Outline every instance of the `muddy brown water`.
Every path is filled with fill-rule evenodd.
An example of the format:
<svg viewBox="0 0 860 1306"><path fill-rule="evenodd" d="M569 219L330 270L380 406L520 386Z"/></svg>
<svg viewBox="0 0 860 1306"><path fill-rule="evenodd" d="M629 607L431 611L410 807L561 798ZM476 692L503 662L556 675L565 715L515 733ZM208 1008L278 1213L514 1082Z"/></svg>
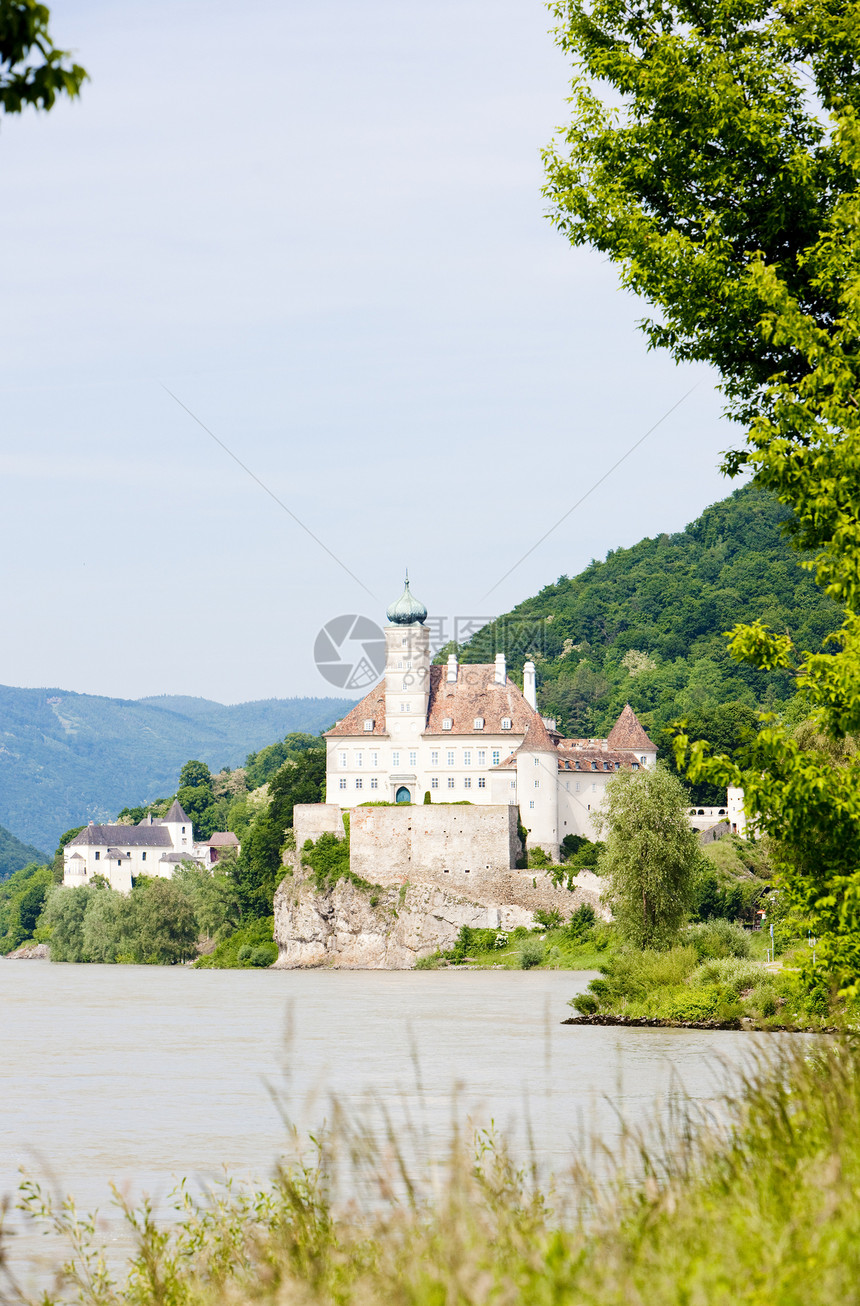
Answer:
<svg viewBox="0 0 860 1306"><path fill-rule="evenodd" d="M0 1194L14 1193L22 1165L59 1191L70 1191L83 1209L108 1208L111 1179L134 1198L147 1191L160 1203L180 1176L205 1186L227 1170L238 1177L265 1180L285 1143L284 1114L306 1131L332 1118L332 1094L351 1115L377 1120L383 1107L395 1122L411 1121L410 1146L419 1163L443 1151L454 1118L497 1127L523 1155L531 1152L545 1169L560 1169L586 1133L617 1140L619 1115L637 1124L662 1112L678 1085L697 1103L713 1102L767 1040L732 1032L563 1026L570 997L585 988L590 975L563 971L493 972L196 971L186 968L57 965L38 961L0 961L2 1148L0 1152ZM25 1234L17 1238L17 1254L25 1259L33 1249Z"/></svg>

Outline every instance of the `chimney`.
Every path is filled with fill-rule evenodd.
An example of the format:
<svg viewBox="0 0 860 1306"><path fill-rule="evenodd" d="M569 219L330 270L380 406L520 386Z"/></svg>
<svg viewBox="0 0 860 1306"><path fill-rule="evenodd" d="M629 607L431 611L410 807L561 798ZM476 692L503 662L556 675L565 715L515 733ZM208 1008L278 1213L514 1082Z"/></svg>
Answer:
<svg viewBox="0 0 860 1306"><path fill-rule="evenodd" d="M448 655L447 666L447 683L456 683L458 672L458 664L456 655L452 653Z"/></svg>
<svg viewBox="0 0 860 1306"><path fill-rule="evenodd" d="M507 677L505 656L502 652L495 654L495 670L494 681L496 684L505 685Z"/></svg>
<svg viewBox="0 0 860 1306"><path fill-rule="evenodd" d="M523 672L523 694L526 701L531 706L533 710L537 710L536 691L536 676L535 665L531 660L524 663Z"/></svg>

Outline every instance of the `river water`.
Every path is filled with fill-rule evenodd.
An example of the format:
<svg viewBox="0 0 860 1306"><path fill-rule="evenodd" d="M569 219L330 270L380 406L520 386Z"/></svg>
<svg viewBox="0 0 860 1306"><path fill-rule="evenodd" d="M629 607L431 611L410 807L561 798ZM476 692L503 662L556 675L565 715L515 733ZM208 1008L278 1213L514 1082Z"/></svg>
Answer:
<svg viewBox="0 0 860 1306"><path fill-rule="evenodd" d="M757 1037L741 1033L561 1026L569 998L587 985L589 975L562 971L492 972L195 971L187 968L74 965L0 960L0 1094L4 1140L0 1155L0 1195L15 1191L20 1165L76 1198L83 1209L107 1206L109 1179L136 1197L145 1191L161 1201L182 1175L205 1186L226 1167L237 1177L266 1179L285 1144L284 1113L304 1131L332 1118L332 1094L351 1115L378 1119L381 1105L399 1122L410 1116L418 1155L442 1151L455 1113L461 1121L496 1125L522 1154L529 1150L545 1168L560 1169L583 1136L594 1132L610 1142L618 1137L618 1115L638 1125L665 1107L674 1085L699 1104L712 1101L760 1045Z"/></svg>

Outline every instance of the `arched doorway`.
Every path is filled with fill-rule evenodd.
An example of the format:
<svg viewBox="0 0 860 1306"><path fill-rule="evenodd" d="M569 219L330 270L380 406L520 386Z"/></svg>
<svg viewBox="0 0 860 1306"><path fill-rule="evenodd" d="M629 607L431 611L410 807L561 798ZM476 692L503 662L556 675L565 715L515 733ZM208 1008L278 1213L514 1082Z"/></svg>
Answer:
<svg viewBox="0 0 860 1306"><path fill-rule="evenodd" d="M400 786L396 792L395 799L396 803L411 803L411 794L409 790L406 786Z"/></svg>

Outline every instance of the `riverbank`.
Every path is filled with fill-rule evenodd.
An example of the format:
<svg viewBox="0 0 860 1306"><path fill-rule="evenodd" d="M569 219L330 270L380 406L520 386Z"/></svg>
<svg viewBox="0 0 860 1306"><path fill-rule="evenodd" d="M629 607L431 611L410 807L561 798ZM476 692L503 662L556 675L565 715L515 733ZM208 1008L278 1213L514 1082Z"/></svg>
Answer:
<svg viewBox="0 0 860 1306"><path fill-rule="evenodd" d="M749 1017L739 1017L727 1020L675 1020L663 1018L620 1016L605 1013L570 1017L562 1021L561 1025L635 1028L708 1030L713 1031L737 1031L755 1033L810 1033L834 1035L844 1031L835 1026L806 1024L802 1026L759 1021Z"/></svg>

